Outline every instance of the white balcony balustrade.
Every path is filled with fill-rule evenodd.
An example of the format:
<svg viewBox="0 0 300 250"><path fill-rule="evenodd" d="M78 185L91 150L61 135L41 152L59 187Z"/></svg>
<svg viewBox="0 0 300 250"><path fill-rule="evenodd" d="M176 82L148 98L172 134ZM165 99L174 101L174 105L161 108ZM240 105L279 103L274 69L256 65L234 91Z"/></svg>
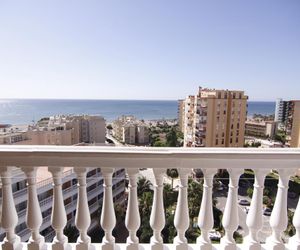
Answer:
<svg viewBox="0 0 300 250"><path fill-rule="evenodd" d="M122 249L127 250L151 249L155 250L172 249L180 250L197 249L207 250L214 249L224 249L228 250L243 249L257 250L262 249L291 249L300 250L300 208L299 201L294 214L293 223L297 233L290 238L288 243L283 236L288 223L287 212L288 186L290 178L300 166L300 150L296 149L193 148L177 148L89 147L24 146L0 146L0 170L2 185L1 226L7 235L1 244L3 250L25 249L34 250L50 249L57 250L87 250L99 248L106 250ZM149 243L140 243L137 234L141 222L139 212L137 190L137 178L140 168L153 168L154 179L153 188L154 193L150 221L153 234ZM99 221L105 233L101 243L93 243L87 233L91 222L88 203L87 182L87 170L94 167L101 168L103 179L103 201L101 214ZM52 243L45 243L44 237L40 235L40 230L43 220L37 195L36 172L37 166L47 166L53 177L53 201L51 220L52 226L55 231L55 236ZM129 179L127 208L126 212L125 225L129 233L127 240L123 243L116 243L112 232L116 224L112 190L113 180L112 176L115 168L125 168ZM28 186L27 216L26 223L31 232L30 242L21 242L20 238L14 232L19 218L15 208L11 178L11 166L20 167L26 175ZM62 233L67 221L62 186L63 170L65 166L74 168L78 182L78 198L75 224L79 232L77 243L69 243L67 237ZM179 173L178 196L174 219L174 223L177 233L172 244L166 244L161 233L165 225L165 216L163 194L164 174L168 168L177 168ZM228 193L222 221L224 233L220 243L212 243L209 236L214 224L213 209L213 179L218 169L227 169L229 174ZM199 210L198 223L201 233L196 242L189 244L185 234L191 225L189 218L188 197L188 177L193 169L201 169L203 173L203 190L201 206ZM253 194L249 211L246 222L250 234L244 236L243 244L237 244L233 236L239 225L238 206L238 185L240 176L247 169L253 169L255 176ZM263 226L263 193L265 176L273 169L277 170L279 180L277 193L273 210L270 219L271 234L264 244L257 235Z"/></svg>

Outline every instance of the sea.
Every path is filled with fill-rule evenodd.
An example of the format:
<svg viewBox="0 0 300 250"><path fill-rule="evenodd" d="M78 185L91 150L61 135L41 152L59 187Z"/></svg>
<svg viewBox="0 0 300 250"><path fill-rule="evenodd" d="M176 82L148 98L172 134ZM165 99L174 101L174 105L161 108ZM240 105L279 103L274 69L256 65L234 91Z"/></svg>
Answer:
<svg viewBox="0 0 300 250"><path fill-rule="evenodd" d="M79 114L102 115L109 123L122 115L133 115L139 119L150 120L169 119L173 119L177 118L178 106L177 100L73 100L43 99L0 99L0 124L31 124L44 117L60 114ZM258 102L248 101L248 116L253 116L253 114L272 115L275 111L275 102Z"/></svg>

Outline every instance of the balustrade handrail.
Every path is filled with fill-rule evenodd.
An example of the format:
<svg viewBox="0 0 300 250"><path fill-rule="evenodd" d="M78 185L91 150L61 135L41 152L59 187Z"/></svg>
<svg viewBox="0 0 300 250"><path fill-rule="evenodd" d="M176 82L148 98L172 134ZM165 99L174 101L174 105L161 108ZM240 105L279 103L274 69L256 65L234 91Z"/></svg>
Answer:
<svg viewBox="0 0 300 250"><path fill-rule="evenodd" d="M238 196L239 180L245 169L249 168L254 170L253 196L245 222L250 232L249 237L245 237L244 249L260 249L261 242L258 237L258 233L263 225L263 192L265 177L273 169L278 170L278 188L275 201L269 222L272 233L266 240L264 249L294 249L294 246L300 247L300 205L298 204L293 217L293 223L297 233L290 239L291 243L286 244L281 239L288 222L287 209L287 202L289 183L290 178L300 166L300 149L287 148L277 149L227 148L156 148L134 147L97 147L31 146L0 146L0 171L4 186L2 208L2 225L8 235L12 233L17 224L18 215L13 208L14 204L11 183L10 166L22 167L28 181L28 211L26 221L31 229L31 237L36 242L41 242L42 238L35 233L41 228L42 223L50 222L55 231L61 247L65 247L62 232L67 222L68 209L77 207L75 225L80 232L79 239L83 242L77 243L89 247L90 241L87 232L91 222L89 208L95 208L88 196L94 190L87 191L87 184L90 180L87 176L88 168L101 168L101 174L103 181L103 191L102 206L100 222L105 234L102 245L114 250L115 242L112 232L116 224L116 219L114 207L114 197L118 197L118 190L123 187L112 189L116 181L113 175L117 168L126 168L128 179L128 195L125 225L129 232L126 242L133 247L139 244L136 235L141 223L139 213L137 190L137 178L140 168L152 168L155 184L153 188L153 201L150 218L150 224L153 234L150 241L151 249L163 249L163 240L161 233L165 225L163 177L167 168L178 168L179 179L178 195L174 217L174 223L177 233L173 243L177 250L187 249L187 240L185 234L190 225L188 195L187 191L188 179L192 168L198 168L202 170L203 176L203 192L197 225L201 230L201 234L197 239L197 243L200 249L211 249L212 244L209 234L214 226L213 203L213 178L218 169L228 169L229 178L228 191L222 219L222 223L225 233L220 242L223 249L236 249L236 243L233 236L239 225ZM41 213L41 207L48 199L40 203L37 198L37 190L38 186L35 182L36 169L31 166L48 166L49 170L53 176L54 204L52 214L42 218ZM63 168L58 166L72 166L77 179L77 201L72 201L68 204L64 204L62 185ZM100 174L96 173L91 179L97 179ZM13 237L7 239L13 244Z"/></svg>
<svg viewBox="0 0 300 250"><path fill-rule="evenodd" d="M84 167L119 167L134 168L138 167L151 168L159 168L163 166L166 168L172 168L176 167L185 168L198 168L202 167L211 168L225 168L229 167L234 168L250 168L254 169L259 168L294 168L296 169L300 167L300 149L294 148L257 148L253 149L245 148L170 148L124 147L109 147L87 146L33 146L24 145L20 146L0 146L0 167L13 166L63 166Z"/></svg>

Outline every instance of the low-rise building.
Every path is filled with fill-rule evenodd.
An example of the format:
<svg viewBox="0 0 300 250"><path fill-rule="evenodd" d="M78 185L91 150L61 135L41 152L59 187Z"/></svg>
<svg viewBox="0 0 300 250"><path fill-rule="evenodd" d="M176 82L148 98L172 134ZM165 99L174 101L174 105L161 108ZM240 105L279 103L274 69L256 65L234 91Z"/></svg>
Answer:
<svg viewBox="0 0 300 250"><path fill-rule="evenodd" d="M27 128L21 131L12 129L2 129L0 132L0 144L11 144L34 145L74 145L82 142L87 143L92 143L100 145L105 143L106 127L106 123L103 117L99 116L81 115L76 116L72 115L55 115L57 116L46 117L41 119L34 125L27 126Z"/></svg>
<svg viewBox="0 0 300 250"><path fill-rule="evenodd" d="M121 117L120 117L112 123L113 130L112 131L113 136L118 140L124 143L128 144L132 144L147 145L149 142L149 126L143 121L137 120L135 117L131 116L123 116Z"/></svg>
<svg viewBox="0 0 300 250"><path fill-rule="evenodd" d="M276 133L277 129L277 123L273 121L263 121L253 120L249 120L245 122L245 135L250 136L266 138L269 137L269 138L273 138Z"/></svg>

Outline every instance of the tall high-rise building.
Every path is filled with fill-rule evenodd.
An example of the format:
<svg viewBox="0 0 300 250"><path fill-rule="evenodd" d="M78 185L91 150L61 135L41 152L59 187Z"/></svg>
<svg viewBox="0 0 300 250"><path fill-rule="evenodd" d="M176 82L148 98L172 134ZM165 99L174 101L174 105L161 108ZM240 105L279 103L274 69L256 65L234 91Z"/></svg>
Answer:
<svg viewBox="0 0 300 250"><path fill-rule="evenodd" d="M274 121L279 123L280 124L284 123L286 121L288 109L288 101L285 101L281 99L277 99L276 102L275 112L275 116Z"/></svg>
<svg viewBox="0 0 300 250"><path fill-rule="evenodd" d="M281 129L285 130L286 136L287 145L289 145L292 147L300 147L300 100L295 100L285 101L281 99L276 100L275 117L275 121L279 122L280 126Z"/></svg>
<svg viewBox="0 0 300 250"><path fill-rule="evenodd" d="M293 100L288 102L288 109L287 116L285 124L286 124L286 138L291 147L300 147L300 100Z"/></svg>
<svg viewBox="0 0 300 250"><path fill-rule="evenodd" d="M184 110L180 119L184 119L184 146L189 147L242 147L244 144L245 122L247 113L247 100L248 98L243 91L219 90L203 88L200 87L197 95L189 95L184 101Z"/></svg>

